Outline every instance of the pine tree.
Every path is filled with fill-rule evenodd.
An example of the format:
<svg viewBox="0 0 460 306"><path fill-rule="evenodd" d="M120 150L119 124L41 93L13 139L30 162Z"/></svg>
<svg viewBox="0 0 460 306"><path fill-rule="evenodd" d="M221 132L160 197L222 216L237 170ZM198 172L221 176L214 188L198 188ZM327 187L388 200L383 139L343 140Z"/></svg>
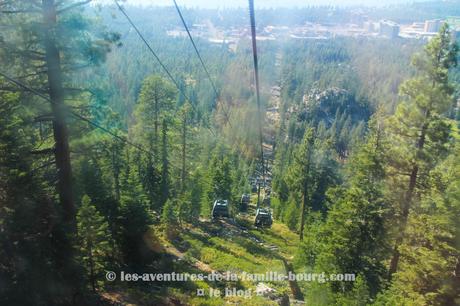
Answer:
<svg viewBox="0 0 460 306"><path fill-rule="evenodd" d="M123 263L131 268L142 267L151 262L153 258L148 247L145 242L144 237L149 230L150 226L153 222L153 218L149 209L149 197L144 191L138 169L134 164L132 157L133 151L126 149L127 156L126 161L127 165L124 170L121 181L122 181L121 199L118 219L116 223L116 239L123 257Z"/></svg>
<svg viewBox="0 0 460 306"><path fill-rule="evenodd" d="M27 123L31 121L31 114L25 111L21 104L18 94L0 92L0 239L0 263L0 278L3 284L0 290L0 305L48 305L53 304L58 300L66 298L66 286L55 286L62 281L59 273L54 252L49 236L56 222L52 216L56 215L55 203L45 192L41 177L36 174L38 166L29 152L33 149L31 126ZM6 85L0 81L0 86Z"/></svg>
<svg viewBox="0 0 460 306"><path fill-rule="evenodd" d="M147 204L140 201L134 194L131 198L125 198L122 202L118 224L118 238L125 264L132 269L144 267L153 261L154 257L151 250L147 244L144 238L148 232L153 221L148 209Z"/></svg>
<svg viewBox="0 0 460 306"><path fill-rule="evenodd" d="M215 168L213 169L212 178L213 193L216 199L225 199L230 200L232 196L232 182L233 184L231 173L230 162L227 156L222 158L223 159L217 158L215 165Z"/></svg>
<svg viewBox="0 0 460 306"><path fill-rule="evenodd" d="M363 281L367 286L371 295L375 295L380 289L386 271L382 263L386 256L384 219L387 208L383 192L383 181L385 177L384 166L384 159L385 145L381 138L381 132L376 123L377 117L371 123L370 131L367 137L367 141L361 147L351 158L348 168L348 183L344 186L333 188L328 191L328 199L332 204L327 216L325 223L321 225L319 230L312 239L321 241L320 247L316 249L314 267L319 271L335 271L332 273L352 273L363 276ZM335 292L352 289L350 284L331 284L331 288ZM302 247L305 252L311 252L312 247L306 244Z"/></svg>
<svg viewBox="0 0 460 306"><path fill-rule="evenodd" d="M68 121L70 104L80 107L86 99L74 99L83 96L84 86L76 80L76 71L81 67L98 64L103 61L112 43L118 39L117 35L110 34L103 30L99 31L82 13L82 6L88 3L87 1L23 0L25 1L5 1L1 3L2 9L11 13L1 15L0 22L2 33L0 41L0 54L3 70L8 72L14 77L46 96L50 103L46 103L38 98L25 95L23 101L33 115L32 121L36 120L43 128L31 132L41 136L30 139L31 143L37 146L25 154L34 153L38 167L36 171L42 174L46 172L43 189L55 190L60 203L60 208L48 218L54 218L55 224L51 227L53 235L48 235L55 251L49 261L57 265L60 286L55 293L58 300L63 294L68 302L79 292L80 281L76 272L78 268L72 259L75 254L72 241L75 237L77 227L69 143L69 130ZM7 91L22 91L22 89L6 86ZM50 156L54 156L54 163L49 164ZM50 137L53 142L44 141ZM46 143L46 148L39 145Z"/></svg>
<svg viewBox="0 0 460 306"><path fill-rule="evenodd" d="M312 161L314 138L314 133L313 129L306 129L302 143L297 150L294 156L294 162L290 169L291 187L293 189L300 192L302 201L300 213L300 229L299 236L300 240L303 240L303 233L305 222L305 216L311 192L312 186L309 185L313 183L312 176Z"/></svg>
<svg viewBox="0 0 460 306"><path fill-rule="evenodd" d="M78 246L80 253L80 259L85 267L88 274L88 278L93 291L96 291L97 287L97 279L99 279L106 266L108 258L113 251L111 242L112 238L109 229L109 225L102 215L97 211L95 206L91 203L91 199L85 194L82 199L82 204L77 214Z"/></svg>
<svg viewBox="0 0 460 306"><path fill-rule="evenodd" d="M163 224L170 224L174 223L176 219L175 217L174 206L172 202L168 200L163 208L162 216L161 220Z"/></svg>
<svg viewBox="0 0 460 306"><path fill-rule="evenodd" d="M181 170L180 180L181 184L181 192L184 192L186 187L187 172L187 168L186 164L187 160L187 151L189 146L187 141L190 135L189 129L190 121L190 113L189 115L190 110L188 105L182 107L181 114Z"/></svg>
<svg viewBox="0 0 460 306"><path fill-rule="evenodd" d="M448 76L449 68L456 65L458 47L451 42L451 31L446 23L438 35L429 42L425 49L423 54L414 57L413 64L417 69L420 75L415 78L407 81L401 86L401 93L405 100L399 105L394 116L388 119L388 137L391 141L392 150L388 152L391 166L390 174L395 177L395 190L399 189L400 195L398 211L400 215L398 232L389 269L389 277L397 271L400 258L400 246L403 242L409 218L413 203L419 199L422 191L418 188L439 160L446 154L445 145L448 141L451 127L446 121L446 113L452 104L453 98L453 88L449 83ZM406 187L402 190L397 186L402 185Z"/></svg>
<svg viewBox="0 0 460 306"><path fill-rule="evenodd" d="M172 200L168 199L163 207L161 218L161 223L165 226L166 232L166 234L168 238L172 238L174 235L174 231L176 228L178 220L178 215L177 210L179 209L180 210L179 204L175 201L173 202Z"/></svg>
<svg viewBox="0 0 460 306"><path fill-rule="evenodd" d="M169 117L169 112L173 109L177 94L177 91L171 83L156 75L152 75L144 79L136 108L135 110L136 124L135 130L138 138L142 140L153 153L153 162L155 167L160 160L159 145L161 141L160 136L161 130L161 126L165 118Z"/></svg>
<svg viewBox="0 0 460 306"><path fill-rule="evenodd" d="M153 156L150 154L141 158L142 162L139 165L139 172L142 177L142 183L145 190L149 197L150 205L153 209L160 211L162 206L169 196L169 169L168 152L169 154L167 131L167 123L172 117L170 112L173 109L177 94L177 91L171 83L156 75L152 75L144 79L136 108L134 112L136 123L133 129L135 137L139 142L145 145L147 149L153 152Z"/></svg>
<svg viewBox="0 0 460 306"><path fill-rule="evenodd" d="M450 155L431 172L425 186L426 191L420 197L419 205L413 208L407 225L404 242L401 246L401 258L398 272L393 275L392 282L390 286L378 296L376 305L413 305L457 305L460 301L459 297L460 289L458 277L460 269L459 261L460 255L460 226L458 217L460 213L460 171L460 147L457 141L450 149ZM454 136L458 140L458 131Z"/></svg>
<svg viewBox="0 0 460 306"><path fill-rule="evenodd" d="M162 124L162 148L161 159L162 163L161 168L161 174L160 197L160 206L162 207L169 197L171 192L170 187L171 182L170 181L169 151L168 142L168 128L167 123L165 118Z"/></svg>
<svg viewBox="0 0 460 306"><path fill-rule="evenodd" d="M203 171L198 169L192 173L190 180L190 193L186 197L187 200L190 201L191 209L190 214L191 222L197 222L200 215L201 209L201 200L203 196Z"/></svg>
<svg viewBox="0 0 460 306"><path fill-rule="evenodd" d="M286 181L291 194L291 199L297 200L302 203L300 210L300 228L299 237L302 241L305 224L306 212L310 210L317 211L325 211L325 194L328 188L336 184L337 178L337 163L334 159L334 155L332 151L330 142L327 140L318 139L315 135L313 128L307 128L303 137L302 143L295 149L293 156L293 161L288 170Z"/></svg>

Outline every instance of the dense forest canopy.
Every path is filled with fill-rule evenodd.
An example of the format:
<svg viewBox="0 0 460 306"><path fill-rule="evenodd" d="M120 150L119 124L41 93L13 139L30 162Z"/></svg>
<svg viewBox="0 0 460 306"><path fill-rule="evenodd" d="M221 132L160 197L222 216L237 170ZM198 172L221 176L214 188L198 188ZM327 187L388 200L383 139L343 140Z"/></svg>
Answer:
<svg viewBox="0 0 460 306"><path fill-rule="evenodd" d="M374 8L321 6L256 9L254 29L258 40L252 39L247 9L209 9L169 7L146 7L67 0L1 0L0 7L0 305L14 305L256 305L460 305L460 76L457 26L443 23L430 39L387 38L377 35L328 35L320 31L372 20L388 19L407 24L436 18L445 19L460 16L458 1L428 2ZM172 273L235 273L239 278L249 273L274 272L353 277L350 281L250 280L123 281L126 275ZM260 102L254 79L255 45L260 83ZM307 26L317 28L321 34L314 38ZM226 294L233 289L252 295Z"/></svg>

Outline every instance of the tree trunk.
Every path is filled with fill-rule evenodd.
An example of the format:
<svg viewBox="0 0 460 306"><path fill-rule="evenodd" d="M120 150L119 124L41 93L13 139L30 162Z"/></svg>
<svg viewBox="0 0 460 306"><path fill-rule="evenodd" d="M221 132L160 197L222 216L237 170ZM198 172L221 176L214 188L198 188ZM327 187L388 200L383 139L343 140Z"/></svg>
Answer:
<svg viewBox="0 0 460 306"><path fill-rule="evenodd" d="M92 288L93 292L96 292L95 276L94 267L94 262L92 249L92 245L90 243L89 246L89 255L90 273L90 281Z"/></svg>
<svg viewBox="0 0 460 306"><path fill-rule="evenodd" d="M308 178L310 170L311 162L311 156L313 148L312 147L314 143L314 136L313 136L310 141L307 151L307 164L305 168L305 173L302 189L302 199L301 220L301 226L299 236L300 241L303 241L303 236L305 221L305 217L306 207L308 199Z"/></svg>
<svg viewBox="0 0 460 306"><path fill-rule="evenodd" d="M169 165L167 143L167 123L166 119L163 119L162 128L162 178L161 191L162 197L161 206L163 206L168 199L169 197Z"/></svg>
<svg viewBox="0 0 460 306"><path fill-rule="evenodd" d="M399 235L396 241L395 245L393 249L393 253L389 269L389 280L391 280L392 274L394 274L397 270L398 265L400 257L399 246L403 243L404 233L406 228L409 215L409 212L417 180L418 166L414 164L410 177L408 190L406 194L405 201L402 212L400 228Z"/></svg>
<svg viewBox="0 0 460 306"><path fill-rule="evenodd" d="M158 99L155 93L154 102L154 143L153 147L154 157L154 168L157 164L158 160L158 152L159 132L159 114Z"/></svg>
<svg viewBox="0 0 460 306"><path fill-rule="evenodd" d="M305 183L304 186L302 196L302 200L301 219L301 224L299 236L300 241L303 241L303 236L305 221L305 217L307 198L307 183Z"/></svg>
<svg viewBox="0 0 460 306"><path fill-rule="evenodd" d="M56 9L56 5L54 0L42 0L44 30L43 35L43 41L45 49L45 62L47 70L48 84L48 91L51 104L53 119L53 133L55 144L54 154L57 173L57 190L62 211L62 218L54 228L51 236L51 240L55 254L56 266L62 280L59 293L68 299L74 301L79 294L79 284L81 280L79 276L76 272L76 268L73 259L74 253L72 241L76 233L76 213L73 199L72 186L72 173L66 121L67 110L64 101L64 94L62 82L62 76L60 56L56 43L55 33L57 20Z"/></svg>
<svg viewBox="0 0 460 306"><path fill-rule="evenodd" d="M68 132L65 120L66 116L66 107L64 103L64 94L62 84L62 75L59 52L55 43L53 34L57 20L54 0L43 0L43 13L45 28L44 38L45 52L45 57L47 69L49 92L53 116L53 129L55 144L55 157L58 176L58 185L57 187L61 204L63 208L63 212L64 222L69 225L69 229L75 230L75 208L73 200L72 187L72 173L68 140Z"/></svg>
<svg viewBox="0 0 460 306"><path fill-rule="evenodd" d="M181 188L183 192L185 190L185 186L186 166L186 141L187 115L184 111L184 114L182 128L182 153L181 160L182 158L181 177Z"/></svg>
<svg viewBox="0 0 460 306"><path fill-rule="evenodd" d="M413 197L417 182L417 177L419 169L417 162L415 162L412 167L408 187L402 209L401 221L399 231L399 235L394 245L392 258L390 262L389 273L388 279L391 280L393 274L397 271L399 262L400 256L399 248L403 241L408 220ZM419 140L417 144L417 149L416 157L417 159L424 147L426 138L426 134L428 126L428 119L430 116L430 112L428 109L425 115L425 122L422 127Z"/></svg>
<svg viewBox="0 0 460 306"><path fill-rule="evenodd" d="M116 155L118 152L118 150L116 154L115 150L113 150L112 155L112 163L114 179L114 185L116 201L119 202L121 198L120 193L120 172L119 165L116 160L117 159Z"/></svg>

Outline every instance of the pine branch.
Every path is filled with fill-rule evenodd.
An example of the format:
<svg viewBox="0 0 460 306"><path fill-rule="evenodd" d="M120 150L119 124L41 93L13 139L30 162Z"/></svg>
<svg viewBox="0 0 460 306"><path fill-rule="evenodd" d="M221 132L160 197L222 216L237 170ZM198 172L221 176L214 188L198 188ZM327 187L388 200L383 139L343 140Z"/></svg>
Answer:
<svg viewBox="0 0 460 306"><path fill-rule="evenodd" d="M47 148L39 150L35 150L29 152L34 155L53 154L55 152L55 148L54 147L52 148Z"/></svg>

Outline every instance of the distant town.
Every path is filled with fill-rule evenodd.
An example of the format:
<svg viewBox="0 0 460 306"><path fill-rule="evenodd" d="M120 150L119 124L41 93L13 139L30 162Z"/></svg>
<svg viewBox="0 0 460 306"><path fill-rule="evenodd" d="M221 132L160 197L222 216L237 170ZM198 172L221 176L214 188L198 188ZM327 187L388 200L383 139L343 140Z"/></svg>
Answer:
<svg viewBox="0 0 460 306"><path fill-rule="evenodd" d="M308 40L321 40L328 39L340 36L357 37L379 37L389 39L415 39L428 40L435 36L441 27L443 23L447 22L452 26L454 35L457 39L460 35L460 17L452 17L445 20L438 19L415 22L411 24L399 24L390 20L369 21L364 18L357 18L356 22L344 24L324 23L306 23L302 25L294 26L282 26L268 25L258 29L258 33L257 40L299 39ZM236 49L239 41L245 38L249 38L249 30L246 26L236 27L225 29L214 26L211 22L195 23L192 26L193 35L217 44L228 44L230 49ZM187 33L179 27L166 32L168 36L177 37L186 37Z"/></svg>

